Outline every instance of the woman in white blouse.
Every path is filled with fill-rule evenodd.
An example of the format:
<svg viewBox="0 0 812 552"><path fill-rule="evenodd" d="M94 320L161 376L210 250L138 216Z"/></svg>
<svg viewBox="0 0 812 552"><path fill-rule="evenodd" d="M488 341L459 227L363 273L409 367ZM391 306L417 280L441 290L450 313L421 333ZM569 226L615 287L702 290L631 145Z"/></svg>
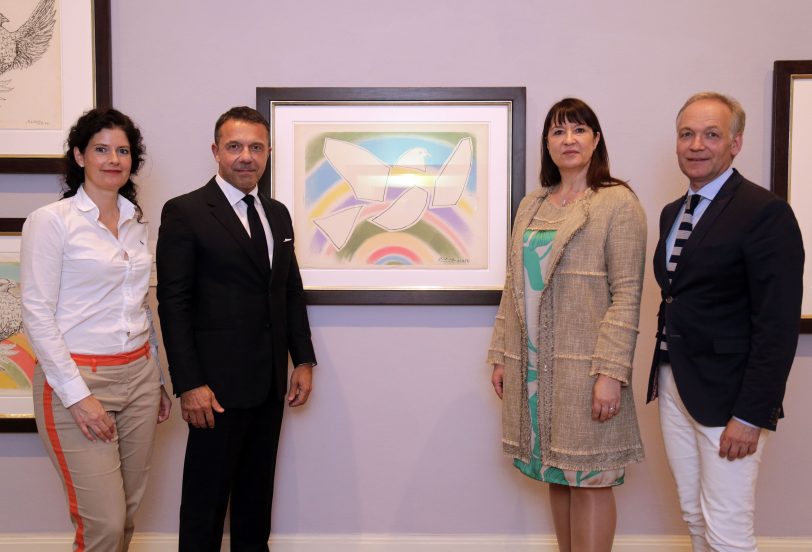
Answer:
<svg viewBox="0 0 812 552"><path fill-rule="evenodd" d="M140 131L127 116L113 109L87 111L70 131L67 141L65 187L61 200L34 211L24 224L21 251L21 277L24 328L38 359L34 380L34 402L38 432L63 482L75 535L74 550L126 551L134 530L133 519L145 489L156 425L169 417L171 405L157 361L157 343L147 302L151 256L147 247L147 227L136 199L136 187L130 178L142 165L144 149Z"/></svg>

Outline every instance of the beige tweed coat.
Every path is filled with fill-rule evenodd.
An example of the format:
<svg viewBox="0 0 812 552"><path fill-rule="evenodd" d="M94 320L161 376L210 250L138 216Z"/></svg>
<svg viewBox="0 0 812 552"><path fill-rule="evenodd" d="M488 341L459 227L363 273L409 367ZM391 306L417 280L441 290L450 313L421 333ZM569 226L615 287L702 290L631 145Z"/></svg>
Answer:
<svg viewBox="0 0 812 552"><path fill-rule="evenodd" d="M642 460L643 455L631 384L632 364L638 330L639 311L645 259L646 225L645 215L636 196L625 186L614 186L588 192L572 209L569 216L556 233L544 279L547 284L542 294L539 315L539 434L543 464L571 470L603 470L614 469ZM489 350L488 363L505 365L503 404L503 451L526 462L530 456L530 424L527 389L528 360L522 248L523 234L541 204L555 188L542 188L527 195L519 205L510 246L506 280ZM605 374L622 381L619 414L603 423L591 420L592 388L597 374Z"/></svg>

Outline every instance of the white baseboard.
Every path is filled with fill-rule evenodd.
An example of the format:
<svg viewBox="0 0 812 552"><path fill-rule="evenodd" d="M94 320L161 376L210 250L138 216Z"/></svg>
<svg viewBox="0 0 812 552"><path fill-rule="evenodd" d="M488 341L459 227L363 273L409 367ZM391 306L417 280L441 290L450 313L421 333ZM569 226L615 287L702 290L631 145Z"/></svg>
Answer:
<svg viewBox="0 0 812 552"><path fill-rule="evenodd" d="M558 552L554 536L470 535L412 535L366 534L286 535L272 535L271 548L272 552L457 552L461 550L468 552ZM72 543L72 535L51 533L21 534L0 533L0 552L62 552ZM665 536L617 535L612 552L690 552L691 548L687 536ZM178 542L176 535L165 533L138 533L133 539L129 552L175 552ZM812 548L812 538L759 538L759 552L809 552ZM222 551L228 552L228 536L225 537Z"/></svg>

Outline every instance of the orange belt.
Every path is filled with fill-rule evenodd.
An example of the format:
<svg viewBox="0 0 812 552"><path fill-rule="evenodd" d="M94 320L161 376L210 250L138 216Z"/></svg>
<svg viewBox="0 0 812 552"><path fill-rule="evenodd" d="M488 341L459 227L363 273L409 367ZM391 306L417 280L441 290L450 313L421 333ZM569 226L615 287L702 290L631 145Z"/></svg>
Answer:
<svg viewBox="0 0 812 552"><path fill-rule="evenodd" d="M118 366L130 363L145 356L149 358L150 354L149 342L146 342L142 347L130 352L111 355L101 355L71 354L71 358L79 365L84 366L90 366L95 373L97 366Z"/></svg>

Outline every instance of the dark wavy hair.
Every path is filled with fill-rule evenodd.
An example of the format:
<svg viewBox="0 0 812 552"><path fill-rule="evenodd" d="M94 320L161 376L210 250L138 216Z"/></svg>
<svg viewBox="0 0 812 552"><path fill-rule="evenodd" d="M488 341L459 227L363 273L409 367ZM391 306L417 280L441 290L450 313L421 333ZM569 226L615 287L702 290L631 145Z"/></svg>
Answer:
<svg viewBox="0 0 812 552"><path fill-rule="evenodd" d="M119 190L119 194L134 204L138 222L142 219L143 213L137 201L137 193L136 186L131 177L137 174L144 161L145 148L143 142L141 132L128 116L112 108L93 109L84 113L70 130L67 138L65 159L66 163L62 199L74 196L85 179L84 168L79 165L74 156L74 147L84 154L92 137L102 130L117 128L124 132L129 142L132 161L129 180Z"/></svg>
<svg viewBox="0 0 812 552"><path fill-rule="evenodd" d="M214 140L215 144L219 142L220 132L222 125L229 120L236 120L263 125L270 134L270 126L268 120L256 109L245 106L237 106L230 109L221 115L216 122L214 132Z"/></svg>
<svg viewBox="0 0 812 552"><path fill-rule="evenodd" d="M591 108L582 100L574 98L565 98L553 105L546 116L543 128L541 150L542 156L540 176L541 186L548 187L560 184L561 176L559 169L554 163L547 147L547 137L551 127L555 125L559 125L567 122L586 125L596 134L600 134L600 139L592 156L587 172L587 185L594 190L605 187L620 185L628 187L627 183L610 175L608 154L605 135L601 129L597 116Z"/></svg>

